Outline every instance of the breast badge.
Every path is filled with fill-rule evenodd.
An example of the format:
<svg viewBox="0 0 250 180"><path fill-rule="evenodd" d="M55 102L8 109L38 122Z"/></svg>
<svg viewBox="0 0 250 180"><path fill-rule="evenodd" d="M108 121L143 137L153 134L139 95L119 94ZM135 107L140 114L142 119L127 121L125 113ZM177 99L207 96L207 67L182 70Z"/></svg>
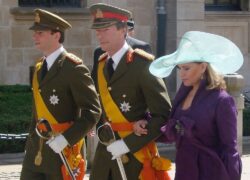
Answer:
<svg viewBox="0 0 250 180"><path fill-rule="evenodd" d="M53 89L53 93L50 97L50 99L49 99L51 104L54 105L58 104L59 100L58 96L54 94L56 91L57 90Z"/></svg>
<svg viewBox="0 0 250 180"><path fill-rule="evenodd" d="M124 100L121 104L120 102L120 108L122 112L129 112L131 107L129 103L130 102L127 102ZM126 95L124 94L121 96L125 99L126 97Z"/></svg>

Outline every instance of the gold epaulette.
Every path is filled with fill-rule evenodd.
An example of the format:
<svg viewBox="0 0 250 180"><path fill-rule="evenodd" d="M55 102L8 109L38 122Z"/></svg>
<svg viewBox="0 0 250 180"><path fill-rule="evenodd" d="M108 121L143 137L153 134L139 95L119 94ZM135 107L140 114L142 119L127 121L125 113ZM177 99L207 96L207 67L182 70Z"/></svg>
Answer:
<svg viewBox="0 0 250 180"><path fill-rule="evenodd" d="M44 59L44 57L39 57L41 58L36 59L36 63L39 63L43 61Z"/></svg>
<svg viewBox="0 0 250 180"><path fill-rule="evenodd" d="M36 58L35 67L39 67L38 66L40 67L41 66L43 61L44 61L44 57L41 57L37 59Z"/></svg>
<svg viewBox="0 0 250 180"><path fill-rule="evenodd" d="M98 60L98 62L105 60L107 58L108 54L106 51L104 54L103 52L102 56L101 54Z"/></svg>
<svg viewBox="0 0 250 180"><path fill-rule="evenodd" d="M153 57L155 56L141 49L137 48L134 50L134 53L148 60L153 61L155 57Z"/></svg>
<svg viewBox="0 0 250 180"><path fill-rule="evenodd" d="M65 58L76 64L82 64L83 60L82 62L82 59L81 59L75 55L71 53L67 53L66 56L68 58Z"/></svg>

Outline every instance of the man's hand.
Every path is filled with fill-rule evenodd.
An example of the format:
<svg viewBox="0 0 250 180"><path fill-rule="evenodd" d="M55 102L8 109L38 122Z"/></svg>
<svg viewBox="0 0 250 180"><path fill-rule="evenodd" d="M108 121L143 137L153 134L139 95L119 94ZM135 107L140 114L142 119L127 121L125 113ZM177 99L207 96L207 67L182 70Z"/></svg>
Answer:
<svg viewBox="0 0 250 180"><path fill-rule="evenodd" d="M60 153L68 144L67 140L65 139L63 135L61 135L61 134L57 136L50 139L46 142L55 153Z"/></svg>
<svg viewBox="0 0 250 180"><path fill-rule="evenodd" d="M133 131L137 136L146 135L148 133L148 129L147 131L146 126L148 122L146 120L142 119L143 120L140 120L134 123L133 126Z"/></svg>
<svg viewBox="0 0 250 180"><path fill-rule="evenodd" d="M112 160L117 158L124 154L128 153L130 151L129 149L123 140L119 140L115 141L109 145L107 147L107 151L111 152L112 156L113 156L112 159Z"/></svg>

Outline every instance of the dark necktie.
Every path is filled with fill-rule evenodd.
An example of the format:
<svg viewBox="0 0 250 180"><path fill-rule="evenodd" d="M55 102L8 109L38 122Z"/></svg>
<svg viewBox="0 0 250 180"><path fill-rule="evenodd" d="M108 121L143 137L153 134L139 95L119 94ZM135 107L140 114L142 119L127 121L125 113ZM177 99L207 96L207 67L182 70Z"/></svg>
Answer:
<svg viewBox="0 0 250 180"><path fill-rule="evenodd" d="M107 63L107 68L109 76L109 78L111 78L114 72L113 64L114 62L112 58L109 58L109 59Z"/></svg>
<svg viewBox="0 0 250 180"><path fill-rule="evenodd" d="M47 63L46 58L43 62L43 64L41 70L41 80L43 80L47 72L48 72Z"/></svg>

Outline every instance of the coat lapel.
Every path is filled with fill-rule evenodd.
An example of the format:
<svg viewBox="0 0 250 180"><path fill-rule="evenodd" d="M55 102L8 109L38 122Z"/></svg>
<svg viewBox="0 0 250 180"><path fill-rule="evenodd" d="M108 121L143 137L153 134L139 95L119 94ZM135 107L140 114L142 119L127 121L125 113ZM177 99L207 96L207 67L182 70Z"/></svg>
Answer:
<svg viewBox="0 0 250 180"><path fill-rule="evenodd" d="M109 77L107 68L107 64L108 58L106 58L104 68L103 70L104 76L107 82L109 81Z"/></svg>
<svg viewBox="0 0 250 180"><path fill-rule="evenodd" d="M66 52L64 52L60 54L50 69L47 73L43 80L41 81L40 82L40 87L44 86L47 83L57 75L59 71L62 66L62 65L61 61L65 59L66 55ZM41 71L37 74L39 74L39 81L41 78Z"/></svg>
<svg viewBox="0 0 250 180"><path fill-rule="evenodd" d="M41 68L37 71L37 75L38 83L41 84L41 76L42 68ZM43 60L44 62L44 57Z"/></svg>
<svg viewBox="0 0 250 180"><path fill-rule="evenodd" d="M112 77L109 82L109 84L111 84L118 80L120 78L126 73L128 69L128 65L126 61L127 53L128 52L126 52L120 61L115 71L114 72L113 76Z"/></svg>

